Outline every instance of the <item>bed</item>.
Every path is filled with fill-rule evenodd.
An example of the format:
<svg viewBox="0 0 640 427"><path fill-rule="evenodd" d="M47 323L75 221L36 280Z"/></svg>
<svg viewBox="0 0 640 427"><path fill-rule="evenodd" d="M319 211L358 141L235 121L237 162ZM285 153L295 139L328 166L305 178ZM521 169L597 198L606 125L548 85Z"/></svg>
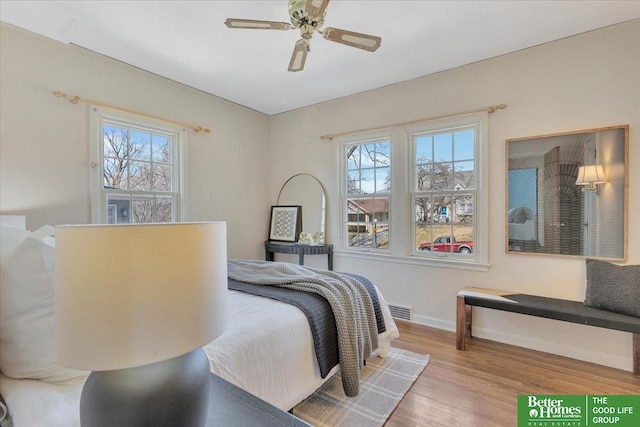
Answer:
<svg viewBox="0 0 640 427"><path fill-rule="evenodd" d="M322 378L314 349L312 335L307 318L299 308L286 303L238 291L228 290L228 314L227 331L213 342L203 347L210 361L210 371L283 410L288 410L307 397L338 371L339 367L334 367L329 374ZM40 426L67 427L79 425L79 401L84 379L81 373L70 380L50 382L39 379L14 379L0 373L0 391L6 402L16 427ZM391 341L398 336L398 330L392 318L387 304L377 288L375 289L387 330L378 336L378 347L375 351L377 356L386 357ZM6 327L6 313L0 313L1 327ZM7 250L3 248L3 277ZM36 237L41 240L46 231ZM2 232L3 240L8 233Z"/></svg>

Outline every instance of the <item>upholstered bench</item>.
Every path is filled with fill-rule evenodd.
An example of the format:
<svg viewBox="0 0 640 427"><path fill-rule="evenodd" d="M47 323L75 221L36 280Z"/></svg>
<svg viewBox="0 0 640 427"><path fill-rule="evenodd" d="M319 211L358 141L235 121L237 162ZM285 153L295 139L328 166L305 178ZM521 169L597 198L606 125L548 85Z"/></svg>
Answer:
<svg viewBox="0 0 640 427"><path fill-rule="evenodd" d="M465 350L465 337L471 337L472 317L472 306L487 308L575 323L628 332L633 333L633 371L635 375L640 375L640 318L587 306L581 302L495 290L469 287L465 287L457 295L456 340L456 346L458 350Z"/></svg>

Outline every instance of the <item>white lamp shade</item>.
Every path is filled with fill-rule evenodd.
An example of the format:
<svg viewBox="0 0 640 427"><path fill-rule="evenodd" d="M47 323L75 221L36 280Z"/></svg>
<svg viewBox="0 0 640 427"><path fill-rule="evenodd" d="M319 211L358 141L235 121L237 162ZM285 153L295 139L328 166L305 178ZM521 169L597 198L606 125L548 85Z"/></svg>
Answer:
<svg viewBox="0 0 640 427"><path fill-rule="evenodd" d="M149 364L179 356L206 345L224 332L226 317L227 272L226 222L203 223L56 226L55 298L57 355L59 363L74 368L98 371L121 369Z"/></svg>
<svg viewBox="0 0 640 427"><path fill-rule="evenodd" d="M606 181L602 165L598 164L599 165L588 165L579 167L578 176L576 181L576 185L587 185L605 183Z"/></svg>

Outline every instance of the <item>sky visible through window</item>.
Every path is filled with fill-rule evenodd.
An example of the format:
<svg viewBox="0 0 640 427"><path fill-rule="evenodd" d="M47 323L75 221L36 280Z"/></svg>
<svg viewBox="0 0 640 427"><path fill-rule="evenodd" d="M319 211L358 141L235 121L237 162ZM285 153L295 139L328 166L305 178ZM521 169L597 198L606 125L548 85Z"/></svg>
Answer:
<svg viewBox="0 0 640 427"><path fill-rule="evenodd" d="M381 192L388 192L390 183L390 155L391 145L389 140L372 143L362 144L347 148L349 176L350 183L349 194L373 194Z"/></svg>
<svg viewBox="0 0 640 427"><path fill-rule="evenodd" d="M440 134L420 136L416 140L416 159L422 159L428 162L450 162L454 160L473 160L474 156L474 134L473 130L465 130L452 133L450 132Z"/></svg>

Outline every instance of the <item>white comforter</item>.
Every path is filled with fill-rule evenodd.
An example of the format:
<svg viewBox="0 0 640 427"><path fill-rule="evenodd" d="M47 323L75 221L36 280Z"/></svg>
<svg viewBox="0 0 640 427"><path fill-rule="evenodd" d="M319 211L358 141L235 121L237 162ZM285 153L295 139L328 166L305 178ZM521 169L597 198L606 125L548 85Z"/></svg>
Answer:
<svg viewBox="0 0 640 427"><path fill-rule="evenodd" d="M225 333L204 348L210 360L212 372L283 410L288 410L308 396L337 370L337 366L325 379L321 378L312 343L311 331L305 316L298 308L288 304L235 291L228 291L229 319ZM17 380L0 376L0 391L6 400L16 427L79 427L79 403L82 384L71 386L59 386L36 380ZM391 341L398 336L397 328L390 314L387 304L378 292L387 331L379 336L379 347L376 353L385 358Z"/></svg>

